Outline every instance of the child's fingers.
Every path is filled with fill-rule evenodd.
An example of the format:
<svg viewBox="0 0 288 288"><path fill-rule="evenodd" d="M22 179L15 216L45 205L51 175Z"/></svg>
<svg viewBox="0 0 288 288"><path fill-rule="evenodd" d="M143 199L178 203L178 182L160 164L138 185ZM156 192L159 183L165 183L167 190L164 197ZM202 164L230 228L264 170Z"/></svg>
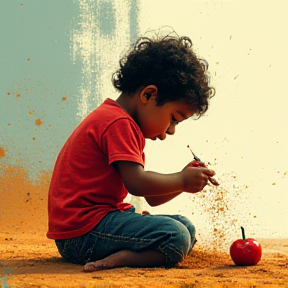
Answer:
<svg viewBox="0 0 288 288"><path fill-rule="evenodd" d="M209 176L208 179L211 183L212 184L216 186L219 186L220 185L217 180Z"/></svg>
<svg viewBox="0 0 288 288"><path fill-rule="evenodd" d="M203 172L204 174L208 176L208 181L209 179L210 183L216 186L219 186L220 185L216 179L212 178L215 174L216 174L214 170L209 169L205 169Z"/></svg>
<svg viewBox="0 0 288 288"><path fill-rule="evenodd" d="M204 174L208 176L208 177L212 177L217 173L215 171L207 168L201 168L199 169L203 169L202 172Z"/></svg>

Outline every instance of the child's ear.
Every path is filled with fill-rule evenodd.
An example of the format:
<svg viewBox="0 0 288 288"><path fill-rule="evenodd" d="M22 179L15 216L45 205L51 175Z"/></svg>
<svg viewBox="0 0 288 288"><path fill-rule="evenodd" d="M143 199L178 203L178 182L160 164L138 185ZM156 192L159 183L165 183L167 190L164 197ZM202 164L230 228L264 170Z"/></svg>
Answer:
<svg viewBox="0 0 288 288"><path fill-rule="evenodd" d="M155 99L157 95L158 91L158 88L154 85L147 85L140 93L140 99L143 104L147 103L150 99Z"/></svg>

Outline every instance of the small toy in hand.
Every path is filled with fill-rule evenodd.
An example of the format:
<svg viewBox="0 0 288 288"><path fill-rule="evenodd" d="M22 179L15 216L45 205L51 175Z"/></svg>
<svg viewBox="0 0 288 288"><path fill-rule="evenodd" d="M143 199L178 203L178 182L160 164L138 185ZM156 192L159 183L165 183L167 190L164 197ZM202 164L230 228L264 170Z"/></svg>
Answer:
<svg viewBox="0 0 288 288"><path fill-rule="evenodd" d="M195 155L189 146L188 144L187 146L188 148L192 154L194 158L195 159L188 164L188 165L194 167L205 167L207 168L206 164L200 160L200 158ZM219 186L220 185L214 178L210 177L208 178L211 183L216 186Z"/></svg>

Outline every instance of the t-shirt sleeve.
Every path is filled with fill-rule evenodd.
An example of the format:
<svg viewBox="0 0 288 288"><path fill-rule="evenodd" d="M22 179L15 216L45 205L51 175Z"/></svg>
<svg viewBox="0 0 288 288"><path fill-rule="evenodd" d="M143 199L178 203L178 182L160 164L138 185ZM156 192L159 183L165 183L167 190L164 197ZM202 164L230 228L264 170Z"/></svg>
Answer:
<svg viewBox="0 0 288 288"><path fill-rule="evenodd" d="M145 142L144 138L138 126L133 122L129 119L126 118L122 119L118 119L108 126L106 130L103 134L101 140L101 144L103 152L108 156L108 164L110 165L116 161L129 161L138 163L144 167L144 153L143 153Z"/></svg>

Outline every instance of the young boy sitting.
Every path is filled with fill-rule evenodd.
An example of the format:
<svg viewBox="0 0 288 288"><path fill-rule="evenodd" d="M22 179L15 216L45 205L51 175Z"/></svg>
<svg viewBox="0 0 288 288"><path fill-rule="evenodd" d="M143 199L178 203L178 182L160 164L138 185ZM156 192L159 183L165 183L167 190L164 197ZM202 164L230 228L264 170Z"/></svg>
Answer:
<svg viewBox="0 0 288 288"><path fill-rule="evenodd" d="M121 92L117 100L106 99L102 104L88 115L73 132L62 149L57 159L50 185L48 203L49 225L47 237L55 240L60 254L69 262L84 265L84 272L125 266L132 267L154 267L159 266L172 267L186 257L191 251L195 242L195 227L186 217L176 215L152 215L136 213L134 208L131 204L123 202L128 193L145 198L149 205L156 206L168 202L183 192L194 193L201 191L215 172L205 167L192 167L188 165L178 172L171 174L163 174L145 170L145 138L164 140L167 135L174 135L176 127L179 123L193 116L200 116L207 110L209 100L214 94L214 89L209 86L209 78L207 74L207 62L197 57L193 51L190 37L167 36L163 37L151 38L141 37L133 48L120 62L120 69L113 74L112 80L114 87Z"/></svg>

